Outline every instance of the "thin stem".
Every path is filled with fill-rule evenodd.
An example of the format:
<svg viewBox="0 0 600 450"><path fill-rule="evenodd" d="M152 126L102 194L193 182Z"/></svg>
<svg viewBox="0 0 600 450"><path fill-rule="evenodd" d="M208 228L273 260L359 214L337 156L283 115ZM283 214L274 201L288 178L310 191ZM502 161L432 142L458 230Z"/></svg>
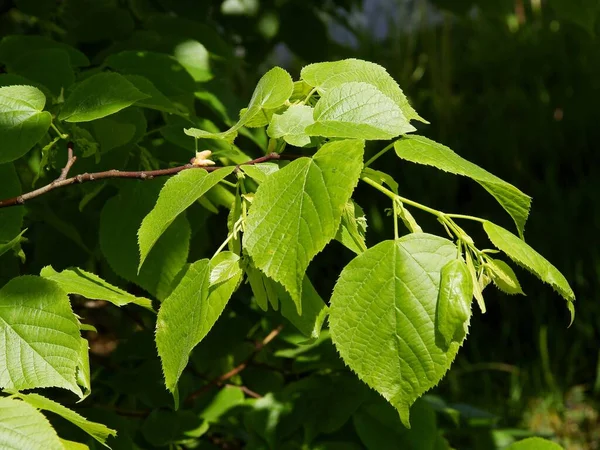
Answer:
<svg viewBox="0 0 600 450"><path fill-rule="evenodd" d="M282 324L269 333L262 341L255 342L254 346L255 346L254 350L246 359L231 370L219 376L190 394L185 400L186 403L190 403L203 394L216 386L222 386L225 382L246 369L260 351L280 334L283 328Z"/></svg>
<svg viewBox="0 0 600 450"><path fill-rule="evenodd" d="M221 245L217 250L213 256L213 258L219 254L232 239L235 239L235 237L239 231L239 228L242 222L243 218L241 217L234 223L232 231Z"/></svg>
<svg viewBox="0 0 600 450"><path fill-rule="evenodd" d="M445 214L446 217L461 219L476 221L482 223L488 222L484 219L472 216L459 214Z"/></svg>
<svg viewBox="0 0 600 450"><path fill-rule="evenodd" d="M397 239L399 238L398 221L399 212L398 211L398 204L396 200L393 200L393 205L394 225L394 238Z"/></svg>
<svg viewBox="0 0 600 450"><path fill-rule="evenodd" d="M53 130L57 133L60 139L66 139L70 136L69 135L61 132L56 126L53 122L51 122L51 126Z"/></svg>
<svg viewBox="0 0 600 450"><path fill-rule="evenodd" d="M59 178L47 185L27 193L0 201L0 208L22 205L27 201L59 188L75 184L114 178L145 180L161 176L169 176L174 175L184 170L200 168L209 172L223 168L222 166L204 167L197 167L190 163L180 166L164 169L145 171L122 171L114 169L102 172L90 173L86 173L67 178L66 175L76 161L76 157L69 157L68 161ZM298 156L292 155L282 155L275 153L270 154L238 165L251 165L268 161L285 159L290 160L298 158ZM70 155L72 155L72 146L70 146Z"/></svg>
<svg viewBox="0 0 600 450"><path fill-rule="evenodd" d="M392 142L372 157L365 163L365 167L369 167L373 162L392 148L394 144L394 142Z"/></svg>

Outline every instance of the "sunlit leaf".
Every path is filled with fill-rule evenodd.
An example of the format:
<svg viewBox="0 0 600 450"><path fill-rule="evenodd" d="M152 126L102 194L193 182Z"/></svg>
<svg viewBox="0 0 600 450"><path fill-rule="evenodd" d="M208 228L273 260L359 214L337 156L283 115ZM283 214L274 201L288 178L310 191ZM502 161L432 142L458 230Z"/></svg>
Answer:
<svg viewBox="0 0 600 450"><path fill-rule="evenodd" d="M425 123L429 123L421 118L410 105L406 97L396 82L382 66L371 62L357 59L346 59L341 61L317 63L305 66L301 72L301 78L309 85L317 88L318 92L322 95L329 90L344 83L353 82L365 82L374 86L385 95L394 101L401 109L404 116L409 120L417 119Z"/></svg>
<svg viewBox="0 0 600 450"><path fill-rule="evenodd" d="M0 448L10 450L33 449L58 450L65 450L55 431L45 416L32 406L20 400L8 397L4 397L0 399L0 434Z"/></svg>
<svg viewBox="0 0 600 450"><path fill-rule="evenodd" d="M171 392L175 392L179 378L187 365L190 352L208 333L221 314L240 280L242 273L239 263L239 257L229 252L222 252L211 261L204 259L191 264L177 286L170 295L162 304L158 314L156 333L156 343L162 363L166 386Z"/></svg>
<svg viewBox="0 0 600 450"><path fill-rule="evenodd" d="M332 88L325 92L315 106L314 111L314 123L306 128L306 133L312 136L317 136L347 138L356 138L368 140L387 140L416 130L408 121L397 104L371 84L360 82L348 82Z"/></svg>
<svg viewBox="0 0 600 450"><path fill-rule="evenodd" d="M421 136L405 136L394 144L397 155L401 158L416 163L432 166L447 172L468 177L476 181L490 193L512 217L520 234L522 235L529 212L532 199L515 187L476 165L464 159L447 147Z"/></svg>
<svg viewBox="0 0 600 450"><path fill-rule="evenodd" d="M74 86L73 90L66 99L58 118L68 122L87 122L113 114L139 101L151 97L136 88L133 84L124 77L116 73L108 72L93 75Z"/></svg>
<svg viewBox="0 0 600 450"><path fill-rule="evenodd" d="M77 294L89 299L104 300L109 302L117 306L123 306L130 303L136 304L150 310L153 310L151 300L144 298L135 296L103 280L95 274L87 272L79 268L66 269L61 272L57 272L51 266L47 266L41 270L40 275L55 282L68 294Z"/></svg>
<svg viewBox="0 0 600 450"><path fill-rule="evenodd" d="M2 144L0 151L0 163L9 162L19 158L30 150L46 133L53 119L49 112L43 111L46 101L44 94L37 88L30 86L6 86L0 88L0 140Z"/></svg>
<svg viewBox="0 0 600 450"><path fill-rule="evenodd" d="M246 221L243 245L256 266L268 276L283 285L296 303L301 315L302 283L309 263L337 233L344 207L356 185L361 171L364 141L334 141L325 145L311 158L300 158L268 177L257 190Z"/></svg>
<svg viewBox="0 0 600 450"><path fill-rule="evenodd" d="M56 283L39 277L23 276L11 279L0 291L0 372L0 387L13 390L20 390L47 387L59 387L70 390L81 397L82 393L76 382L76 370L80 341L78 321L71 308L67 295Z"/></svg>
<svg viewBox="0 0 600 450"><path fill-rule="evenodd" d="M138 234L140 253L140 259L139 268L141 268L147 256L160 237L179 215L227 176L232 173L235 167L231 166L209 173L202 169L191 169L183 171L169 179L162 188L158 199L154 207L142 222Z"/></svg>
<svg viewBox="0 0 600 450"><path fill-rule="evenodd" d="M575 295L563 274L547 260L529 245L513 234L503 228L488 221L483 224L484 229L490 240L498 249L502 251L514 261L535 275L541 280L549 284L569 303L575 302ZM573 319L572 308L568 308L571 312L571 323Z"/></svg>
<svg viewBox="0 0 600 450"><path fill-rule="evenodd" d="M273 115L271 122L267 130L268 135L272 138L283 138L287 143L298 147L302 147L310 143L310 138L305 131L306 127L314 123L313 114L313 108L305 105L292 105L286 111L281 114L277 114Z"/></svg>
<svg viewBox="0 0 600 450"><path fill-rule="evenodd" d="M231 142L235 139L238 130L264 109L272 109L277 108L285 103L290 97L293 91L293 82L290 75L283 69L275 67L264 75L259 81L255 89L249 104L246 110L235 125L228 130L220 133L209 132L196 128L189 128L185 130L186 134L196 138L219 139Z"/></svg>
<svg viewBox="0 0 600 450"><path fill-rule="evenodd" d="M332 339L346 364L365 382L390 402L398 411L404 425L409 427L409 408L419 396L437 384L451 365L462 342L452 341L447 347L437 345L435 323L440 284L440 273L446 264L456 258L457 248L450 240L423 233L412 233L394 241L384 241L359 255L344 268L336 285L331 299L329 324Z"/></svg>
<svg viewBox="0 0 600 450"><path fill-rule="evenodd" d="M465 261L461 259L454 259L442 267L436 315L436 326L446 346L455 341L461 343L467 334L471 313L471 303L473 295L472 279Z"/></svg>
<svg viewBox="0 0 600 450"><path fill-rule="evenodd" d="M100 443L105 444L107 439L111 436L115 436L117 432L102 424L89 421L79 414L52 400L37 394L32 393L30 394L17 394L16 396L35 408L54 413L62 417L75 425L91 436Z"/></svg>

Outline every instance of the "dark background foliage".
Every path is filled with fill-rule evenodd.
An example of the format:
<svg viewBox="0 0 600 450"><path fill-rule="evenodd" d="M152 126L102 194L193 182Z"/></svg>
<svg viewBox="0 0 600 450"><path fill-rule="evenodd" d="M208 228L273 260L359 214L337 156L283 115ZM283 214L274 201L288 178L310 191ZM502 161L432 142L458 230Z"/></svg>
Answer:
<svg viewBox="0 0 600 450"><path fill-rule="evenodd" d="M595 196L600 190L600 169L596 148L600 131L594 110L600 99L600 55L596 36L598 8L595 0L459 0L337 0L323 1L267 0L200 1L186 0L67 0L63 1L1 0L1 34L40 34L76 46L90 58L92 70L106 63L106 56L125 50L148 50L171 55L176 45L190 38L202 43L211 56L208 64L200 67L195 81L154 62L137 71L152 80L165 94L187 106L195 100L186 95L186 82L196 94L195 114L224 128L248 99L258 78L274 64L284 66L296 79L300 68L307 63L353 57L374 61L386 67L430 125L419 125L419 131L522 189L534 199L525 239L564 272L577 294L577 319L569 329L567 312L557 294L521 270L518 274L527 297L511 297L488 290L486 315L474 314L468 340L448 375L434 392L463 411L468 427L448 427L447 439L457 448L492 448L489 439L503 439L489 431L517 428L554 437L568 448L599 448L600 422L596 408L600 386L598 279L600 249L595 239L600 223ZM153 425L183 421L168 410L154 408L168 404L150 331L137 331L132 322L148 329L147 318L119 314L109 308L91 309L81 302L78 312L91 320L101 332L91 340L99 382L91 401L100 407L112 395L127 393L130 404L114 407L110 417L122 433L117 448L169 442L169 437L153 435ZM19 273L37 273L52 258L54 269L77 265L119 282L103 259L93 257L98 247L99 212L120 185L112 185L91 199L84 216L77 212L77 203L93 186L50 194L28 219L27 262L0 257L0 283ZM404 196L443 210L476 215L510 225L503 210L476 183L401 162L389 153L376 164L394 175ZM310 408L310 401L295 402L291 414L279 400L292 392L308 392L310 381L298 364L336 370L339 363L331 348L283 366L265 353L241 380L264 397L264 410L245 416L245 429L260 429L268 410L290 422L307 420L300 410ZM261 319L246 300L229 304L230 314L221 320L195 354L187 380L193 386L195 377L211 379L252 354L252 327L270 330L278 318ZM194 144L168 134L187 125L175 122L164 125L159 116L148 115L148 132L138 143L158 154L162 164L188 161ZM200 211L188 217L195 231L208 224L200 236L193 231L191 256L204 257L219 245L226 213L212 214ZM356 198L368 214L370 241L374 243L392 236L385 199L359 189ZM320 255L309 270L319 276L315 286L326 299L340 270L351 257L336 246ZM242 426L240 415L208 434L216 448L235 448L253 439L230 430ZM131 147L128 162L113 151L101 159L101 168L138 167L145 154ZM40 164L35 156L20 161L23 186L31 185L30 170ZM250 153L260 151L247 135L238 144ZM279 426L279 437L295 434L293 425ZM106 412L99 408L87 412L106 422ZM441 233L437 225L418 215L428 229ZM475 229L467 229L481 243L486 238ZM90 160L83 160L76 172L84 172ZM137 434L141 423L143 440Z"/></svg>

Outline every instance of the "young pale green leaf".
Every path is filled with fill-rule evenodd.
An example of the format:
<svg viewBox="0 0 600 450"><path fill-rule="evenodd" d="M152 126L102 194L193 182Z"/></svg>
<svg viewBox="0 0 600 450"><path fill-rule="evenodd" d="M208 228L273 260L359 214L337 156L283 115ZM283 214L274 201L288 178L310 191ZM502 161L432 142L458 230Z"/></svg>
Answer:
<svg viewBox="0 0 600 450"><path fill-rule="evenodd" d="M83 388L83 399L87 398L91 393L91 378L89 358L89 344L86 338L80 338L80 342L78 355L78 359L76 373L77 384ZM97 329L92 325L80 323L80 330L85 330L92 331L97 333Z"/></svg>
<svg viewBox="0 0 600 450"><path fill-rule="evenodd" d="M277 291L281 314L288 320L303 334L310 339L318 339L320 335L322 328L329 311L328 307L317 292L307 276L305 276L302 285L302 289L301 306L302 314L298 314L297 308L295 303L287 292L277 283L273 282Z"/></svg>
<svg viewBox="0 0 600 450"><path fill-rule="evenodd" d="M401 158L414 163L432 166L444 171L470 178L477 182L492 195L511 216L516 224L519 234L522 235L528 216L531 203L531 198L512 185L502 180L476 165L464 159L447 147L421 136L405 136L394 144L397 155Z"/></svg>
<svg viewBox="0 0 600 450"><path fill-rule="evenodd" d="M255 165L243 165L239 168L247 175L259 184L263 182L272 174L279 170L279 165L275 163L263 163Z"/></svg>
<svg viewBox="0 0 600 450"><path fill-rule="evenodd" d="M161 92L160 92L152 82L145 77L138 75L125 75L125 78L135 86L140 91L149 97L137 101L136 104L143 107L157 110L173 114L181 114L181 110L178 109L173 102Z"/></svg>
<svg viewBox="0 0 600 450"><path fill-rule="evenodd" d="M33 450L65 450L56 432L44 415L32 406L22 401L9 397L2 397L0 400L0 432L0 448L10 450L30 449Z"/></svg>
<svg viewBox="0 0 600 450"><path fill-rule="evenodd" d="M28 230L25 229L14 238L11 240L5 243L0 242L0 256L1 256L8 251L11 250L16 247L21 242L23 234Z"/></svg>
<svg viewBox="0 0 600 450"><path fill-rule="evenodd" d="M237 287L241 279L242 272L239 266L239 257L229 252L222 252L211 261L204 259L191 264L177 286L170 295L162 304L158 314L156 333L156 342L164 373L166 386L171 392L175 392L179 378L187 365L190 352L208 333L221 314L233 292Z"/></svg>
<svg viewBox="0 0 600 450"><path fill-rule="evenodd" d="M462 343L467 333L471 315L471 303L473 296L472 278L468 268L464 260L460 259L454 259L442 267L436 314L436 326L444 342L444 346L448 347L452 341Z"/></svg>
<svg viewBox="0 0 600 450"><path fill-rule="evenodd" d="M498 249L502 251L515 262L531 272L544 282L549 284L564 298L570 303L575 301L575 295L562 273L557 269L547 260L530 246L513 234L505 229L486 220L483 225L484 229L490 240ZM571 323L574 317L571 313ZM572 307L568 309L572 312Z"/></svg>
<svg viewBox="0 0 600 450"><path fill-rule="evenodd" d="M259 80L246 110L241 116L238 122L228 130L220 133L209 132L196 128L189 128L184 130L187 135L197 138L201 138L225 140L232 143L237 134L237 131L263 110L274 109L283 105L290 97L294 89L293 82L290 75L283 69L279 67L275 67L269 71Z"/></svg>
<svg viewBox="0 0 600 450"><path fill-rule="evenodd" d="M409 428L409 408L418 397L438 383L450 366L462 342L453 341L445 349L437 344L435 323L441 271L446 264L456 258L457 248L450 240L423 233L413 233L393 241L384 241L357 256L344 268L336 285L331 299L329 324L332 339L346 364L365 382L390 402L398 411L403 424Z"/></svg>
<svg viewBox="0 0 600 450"><path fill-rule="evenodd" d="M366 231L367 227L366 216L361 207L352 200L351 200L346 203L342 216L341 223L335 238L354 253L359 254L367 250L365 239Z"/></svg>
<svg viewBox="0 0 600 450"><path fill-rule="evenodd" d="M208 259L203 259L191 264L175 289L162 303L158 313L156 328L156 343L159 355L161 359L166 386L169 391L174 392L178 381L188 362L189 354L206 333L206 321L210 319L204 315L208 309L208 295L210 271L210 263Z"/></svg>
<svg viewBox="0 0 600 450"><path fill-rule="evenodd" d="M298 313L301 314L302 283L309 263L337 233L343 211L358 181L362 165L364 142L356 140L342 140L325 144L312 158L300 158L273 174L258 187L247 218L243 245L256 266L269 277L283 285L297 305Z"/></svg>
<svg viewBox="0 0 600 450"><path fill-rule="evenodd" d="M111 436L116 436L116 431L109 428L102 424L89 421L78 413L52 400L37 394L32 393L30 394L15 394L15 397L19 398L33 407L37 409L51 412L57 414L78 427L102 444L106 446L106 440Z"/></svg>
<svg viewBox="0 0 600 450"><path fill-rule="evenodd" d="M66 269L61 272L56 272L51 266L47 266L42 269L40 275L55 282L68 294L76 294L89 299L104 300L109 302L119 307L131 303L138 305L153 311L151 300L144 298L135 296L103 280L96 275L85 271L79 268Z"/></svg>
<svg viewBox="0 0 600 450"><path fill-rule="evenodd" d="M48 387L59 387L70 390L79 396L83 395L76 382L76 371L80 341L78 321L72 310L66 293L53 281L33 276L23 276L11 279L0 291L0 367L4 368L0 373L0 388L19 390Z"/></svg>
<svg viewBox="0 0 600 450"><path fill-rule="evenodd" d="M267 130L267 134L272 138L283 138L287 143L298 147L302 147L310 143L310 138L305 131L306 127L314 123L313 114L313 108L308 105L291 105L286 111L281 114L277 114L273 115L271 122Z"/></svg>
<svg viewBox="0 0 600 450"><path fill-rule="evenodd" d="M317 103L314 109L314 119L315 123L306 127L305 131L308 135L315 136L346 138L354 138L370 140L387 140L416 130L408 121L397 104L371 84L360 82L347 82L326 91Z"/></svg>
<svg viewBox="0 0 600 450"><path fill-rule="evenodd" d="M110 266L119 276L140 286L160 300L166 299L172 288L171 284L187 261L191 232L190 225L185 216L181 215L174 220L153 247L139 273L136 271L139 264L139 251L137 243L137 233L143 219L151 211L155 204L164 180L148 180L143 183L129 183L123 184L119 194L107 201L100 215L100 247Z"/></svg>
<svg viewBox="0 0 600 450"><path fill-rule="evenodd" d="M132 105L138 101L149 98L151 96L142 92L123 76L116 73L107 72L94 75L78 83L66 99L58 118L68 122L86 122L108 116Z"/></svg>
<svg viewBox="0 0 600 450"><path fill-rule="evenodd" d="M49 112L43 111L46 99L41 90L31 86L6 86L0 88L0 139L2 146L0 153L0 164L18 159L30 150L46 133L53 119Z"/></svg>
<svg viewBox="0 0 600 450"><path fill-rule="evenodd" d="M532 437L515 442L507 447L506 446L506 450L563 450L563 447L562 447L556 443L549 440L537 437Z"/></svg>
<svg viewBox="0 0 600 450"><path fill-rule="evenodd" d="M139 271L153 247L161 236L179 215L227 176L232 173L235 167L231 166L210 173L202 169L190 169L181 172L167 181L161 191L155 206L143 220L138 232L138 238L140 253Z"/></svg>
<svg viewBox="0 0 600 450"><path fill-rule="evenodd" d="M382 66L368 61L353 59L346 59L341 61L310 64L302 69L301 78L309 85L317 88L318 93L322 95L329 90L344 83L353 82L365 82L374 86L385 95L394 101L401 109L404 116L409 120L415 119L428 124L424 119L420 117L410 105L406 97L396 82Z"/></svg>
<svg viewBox="0 0 600 450"><path fill-rule="evenodd" d="M515 294L524 294L517 278L511 267L503 261L490 258L489 257L486 265L487 271L493 282L500 290L508 294L514 295Z"/></svg>
<svg viewBox="0 0 600 450"><path fill-rule="evenodd" d="M257 304L263 311L267 311L270 303L272 308L276 311L279 309L279 294L276 288L277 283L270 279L250 263L244 270L249 284L254 295L254 298Z"/></svg>
<svg viewBox="0 0 600 450"><path fill-rule="evenodd" d="M473 297L475 298L482 313L486 313L486 309L485 302L483 296L483 289L479 281L473 260L470 252L465 252L465 258L468 270L471 277L472 284L473 288Z"/></svg>

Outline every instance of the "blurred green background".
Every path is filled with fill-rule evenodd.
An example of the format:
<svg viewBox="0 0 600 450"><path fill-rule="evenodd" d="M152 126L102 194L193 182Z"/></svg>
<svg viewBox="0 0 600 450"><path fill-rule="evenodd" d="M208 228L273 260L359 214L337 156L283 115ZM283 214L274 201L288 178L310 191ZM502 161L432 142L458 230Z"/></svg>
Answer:
<svg viewBox="0 0 600 450"><path fill-rule="evenodd" d="M434 392L445 399L489 411L505 429L520 428L557 437L567 449L600 449L600 419L597 412L600 393L600 309L598 297L600 209L596 208L596 194L600 192L600 159L596 149L600 134L595 108L600 102L600 48L597 37L600 8L597 0L260 0L195 1L191 0L97 0L82 8L82 1L0 0L0 27L2 34L29 33L56 35L79 46L98 63L117 49L156 49L166 45L165 34L189 34L202 43L211 57L198 64L196 81L204 82L205 92L196 95L206 108L199 113L222 125L237 114L265 70L275 64L286 67L296 79L306 63L354 57L380 63L394 76L418 112L432 124L418 125L419 133L445 144L464 157L512 183L533 197L533 205L525 239L567 276L577 296L575 323L568 329L568 313L558 295L522 270L517 273L527 297L510 297L487 289L487 314L475 313L468 341L447 377ZM477 215L511 227L508 217L484 190L473 182L402 162L389 153L375 165L393 173L403 195L444 211ZM369 238L374 242L391 237L391 222L382 215L386 200L361 189L356 196L369 218ZM339 271L334 254L323 253L312 270L327 270L333 281ZM443 233L437 225L418 215L428 231ZM466 229L480 243L486 238L476 227ZM171 20L145 22L157 12ZM326 281L318 287L325 299L331 286ZM58 24L52 20L58 7L65 22ZM199 28L190 21L202 22L207 28Z"/></svg>

